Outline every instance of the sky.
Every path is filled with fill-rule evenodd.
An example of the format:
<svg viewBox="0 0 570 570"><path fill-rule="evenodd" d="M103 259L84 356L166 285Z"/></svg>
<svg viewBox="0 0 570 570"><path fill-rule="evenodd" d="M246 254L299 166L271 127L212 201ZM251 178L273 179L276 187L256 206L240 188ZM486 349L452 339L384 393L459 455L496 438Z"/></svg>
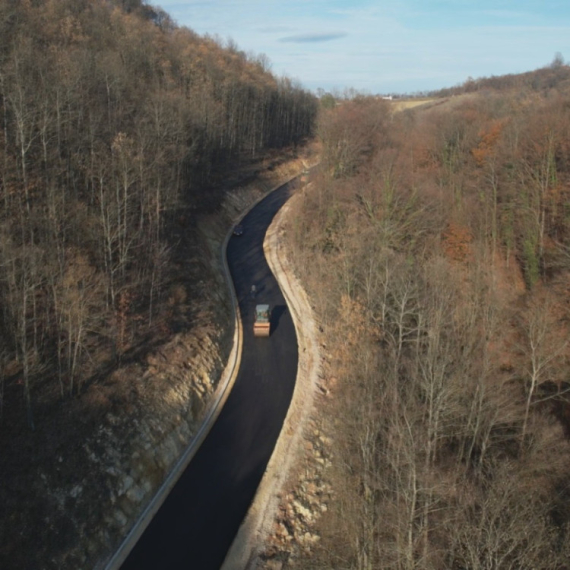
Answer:
<svg viewBox="0 0 570 570"><path fill-rule="evenodd" d="M161 6L178 25L187 27L202 35L216 36L224 42L231 40L247 54L268 56L271 71L278 76L286 76L298 81L305 88L315 92L319 89L341 94L350 89L367 94L412 94L461 84L468 79L525 72L549 65L558 53L570 63L570 0L242 0L150 0L151 4Z"/></svg>

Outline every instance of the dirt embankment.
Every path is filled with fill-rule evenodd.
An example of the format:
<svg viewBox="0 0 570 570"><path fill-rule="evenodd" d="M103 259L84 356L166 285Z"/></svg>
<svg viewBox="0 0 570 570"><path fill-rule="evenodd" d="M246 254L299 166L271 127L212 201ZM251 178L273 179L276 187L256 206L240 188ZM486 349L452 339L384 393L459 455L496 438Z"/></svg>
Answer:
<svg viewBox="0 0 570 570"><path fill-rule="evenodd" d="M301 152L256 165L255 172L245 173L226 196L222 207L189 223L190 216L181 216L178 232L182 248L172 272L163 317L156 321L154 335L147 345L138 349L107 377L88 385L81 397L66 403L65 411L45 407L38 411L38 429L34 432L11 433L1 432L3 513L0 519L0 568L72 569L103 566L143 510L192 439L203 418L214 393L231 347L233 322L228 286L224 281L220 249L225 236L242 211L272 188L302 171L306 163Z"/></svg>

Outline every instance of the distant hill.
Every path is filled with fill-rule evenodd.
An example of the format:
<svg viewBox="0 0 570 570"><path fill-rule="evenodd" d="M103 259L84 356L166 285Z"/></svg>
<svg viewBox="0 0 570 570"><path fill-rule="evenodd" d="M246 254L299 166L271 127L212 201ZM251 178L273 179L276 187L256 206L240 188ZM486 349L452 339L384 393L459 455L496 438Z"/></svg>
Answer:
<svg viewBox="0 0 570 570"><path fill-rule="evenodd" d="M463 84L430 92L429 97L444 97L455 95L479 92L487 90L497 91L520 90L544 92L555 89L559 91L570 91L570 66L560 63L556 63L549 66L525 73L486 77L476 79L468 78Z"/></svg>

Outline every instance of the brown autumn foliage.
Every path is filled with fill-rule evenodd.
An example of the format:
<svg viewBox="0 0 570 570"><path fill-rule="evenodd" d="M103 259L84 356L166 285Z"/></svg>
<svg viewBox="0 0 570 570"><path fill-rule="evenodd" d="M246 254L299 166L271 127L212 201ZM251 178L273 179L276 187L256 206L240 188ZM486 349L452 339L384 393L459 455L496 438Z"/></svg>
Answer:
<svg viewBox="0 0 570 570"><path fill-rule="evenodd" d="M468 228L452 223L450 223L443 234L443 249L449 258L459 262L468 260L471 256L470 245L472 241L472 236Z"/></svg>
<svg viewBox="0 0 570 570"><path fill-rule="evenodd" d="M224 45L174 24L166 13L139 0L46 0L17 2L0 0L0 343L3 353L0 369L0 426L19 424L24 417L31 428L35 427L34 407L78 395L85 385L108 372L161 326L168 287L168 273L177 252L176 228L182 212L188 224L199 211L214 209L220 202L222 177L240 164L261 159L268 150L293 146L311 133L316 109L314 97L289 80L272 76L263 57L247 56L233 44Z"/></svg>
<svg viewBox="0 0 570 570"><path fill-rule="evenodd" d="M502 121L494 121L479 132L480 141L476 148L472 150L473 157L479 166L484 166L492 157L504 126Z"/></svg>
<svg viewBox="0 0 570 570"><path fill-rule="evenodd" d="M329 110L321 120L336 127L319 129L327 157L299 201L290 228L301 274L309 286L325 331L331 370L338 382L329 411L334 435L336 504L323 515L320 544L294 563L295 567L378 569L566 569L570 522L566 481L570 469L568 380L568 329L570 225L567 208L570 186L567 134L570 130L570 90L540 96L534 91L508 91L453 99L443 105L391 115L383 104L375 108L384 132L353 139L355 160L350 170L334 162L343 158L330 150L348 143L342 119L357 120L360 102L347 102L333 119ZM366 126L350 123L357 133Z"/></svg>

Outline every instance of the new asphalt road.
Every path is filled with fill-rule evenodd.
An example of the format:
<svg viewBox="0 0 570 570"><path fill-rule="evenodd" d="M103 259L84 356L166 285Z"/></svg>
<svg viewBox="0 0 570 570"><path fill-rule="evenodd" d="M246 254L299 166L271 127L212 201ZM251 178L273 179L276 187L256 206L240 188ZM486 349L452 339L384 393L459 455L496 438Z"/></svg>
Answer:
<svg viewBox="0 0 570 570"><path fill-rule="evenodd" d="M263 253L263 241L266 231L274 216L289 197L289 186L284 185L272 193L255 207L243 220L244 234L230 238L227 250L228 262L238 298L244 332L241 365L235 384L216 422L200 448L122 566L123 570L167 569L218 570L221 565L253 498L277 440L292 397L297 368L297 344L292 320L279 287L268 266ZM268 303L272 308L270 338L254 338L253 333L253 312L256 303ZM251 298L250 290L253 283L257 287L255 298Z"/></svg>

